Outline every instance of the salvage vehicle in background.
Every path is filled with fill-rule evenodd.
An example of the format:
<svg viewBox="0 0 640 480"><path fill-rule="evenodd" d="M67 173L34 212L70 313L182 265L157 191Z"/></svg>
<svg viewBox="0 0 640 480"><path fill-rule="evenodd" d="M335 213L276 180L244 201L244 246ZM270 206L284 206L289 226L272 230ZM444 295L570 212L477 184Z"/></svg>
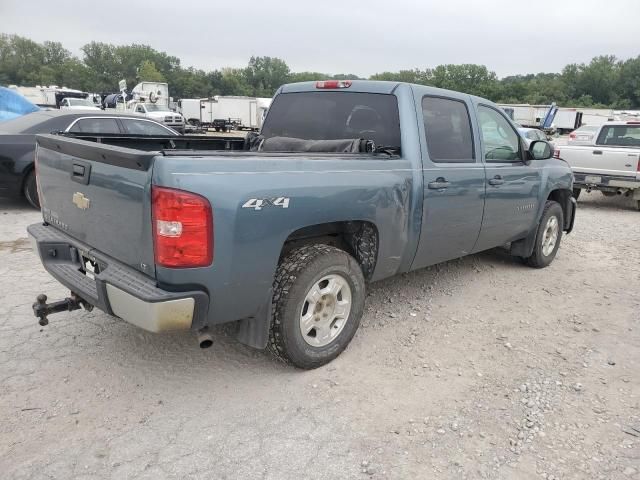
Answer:
<svg viewBox="0 0 640 480"><path fill-rule="evenodd" d="M597 132L600 130L600 126L596 125L584 125L570 133L567 141L567 145L593 145L596 137Z"/></svg>
<svg viewBox="0 0 640 480"><path fill-rule="evenodd" d="M542 131L536 128L532 128L518 127L518 132L521 134L527 145L529 145L534 141L538 140L542 140L547 141L548 139L546 134Z"/></svg>
<svg viewBox="0 0 640 480"><path fill-rule="evenodd" d="M98 111L60 110L40 110L17 118L0 123L0 197L15 197L24 196L33 207L40 208L34 166L36 144L35 135L41 133L64 132L93 135L97 134L116 135L129 134L147 136L178 136L177 132L159 123L136 116Z"/></svg>
<svg viewBox="0 0 640 480"><path fill-rule="evenodd" d="M599 190L606 196L624 195L635 200L638 210L640 210L640 122L608 122L600 127L594 136L595 143L587 146L571 145L560 147L555 152L555 156L568 162L574 173L574 196L577 198L582 190Z"/></svg>
<svg viewBox="0 0 640 480"><path fill-rule="evenodd" d="M39 135L37 162L44 221L27 228L45 269L72 292L69 298L50 304L42 293L32 308L43 326L51 313L95 307L152 332L180 329L196 331L202 348L212 344L209 326L234 321L238 340L259 349L267 347L278 357L300 368L315 368L332 360L346 348L360 326L367 283L502 245L536 269L548 266L556 256L563 234L572 230L575 213L571 168L564 161L552 158L552 148L546 141L533 141L528 148L504 112L488 100L452 91L395 82L329 80L286 85L278 89L259 135L234 140L216 150L147 151L142 141L137 151L92 143L59 135Z"/></svg>
<svg viewBox="0 0 640 480"><path fill-rule="evenodd" d="M65 110L100 110L102 109L91 100L80 98L63 98L60 104L60 109Z"/></svg>
<svg viewBox="0 0 640 480"><path fill-rule="evenodd" d="M160 103L146 103L135 101L129 104L128 109L132 112L142 115L155 121L163 124L183 134L185 130L185 124L184 117L179 113L171 111L168 106Z"/></svg>

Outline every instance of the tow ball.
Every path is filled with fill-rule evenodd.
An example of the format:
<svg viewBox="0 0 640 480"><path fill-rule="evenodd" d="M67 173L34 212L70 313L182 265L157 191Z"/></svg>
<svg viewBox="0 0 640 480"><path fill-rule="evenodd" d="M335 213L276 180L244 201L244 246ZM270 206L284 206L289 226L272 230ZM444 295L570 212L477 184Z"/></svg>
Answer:
<svg viewBox="0 0 640 480"><path fill-rule="evenodd" d="M36 301L32 306L35 315L38 319L38 325L45 326L49 323L48 319L48 315L55 313L67 311L71 311L83 308L88 311L93 310L93 306L73 292L71 292L71 296L59 301L50 303L46 303L47 297L44 293L37 296Z"/></svg>

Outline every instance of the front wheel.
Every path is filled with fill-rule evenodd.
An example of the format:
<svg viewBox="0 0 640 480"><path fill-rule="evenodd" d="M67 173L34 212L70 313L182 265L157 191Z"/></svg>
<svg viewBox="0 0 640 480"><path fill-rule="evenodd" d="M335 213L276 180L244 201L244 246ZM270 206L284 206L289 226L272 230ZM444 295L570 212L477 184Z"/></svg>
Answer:
<svg viewBox="0 0 640 480"><path fill-rule="evenodd" d="M352 256L342 250L326 245L312 245L293 250L281 262L276 271L272 304L273 317L270 331L269 350L279 358L300 368L307 369L317 368L333 360L347 347L357 330L363 313L365 297L365 283L361 268Z"/></svg>
<svg viewBox="0 0 640 480"><path fill-rule="evenodd" d="M547 266L552 262L556 255L561 241L564 222L563 217L563 212L561 207L556 201L547 201L544 208L542 216L537 229L536 238L534 248L531 256L525 259L526 263L530 266L536 268L543 268Z"/></svg>

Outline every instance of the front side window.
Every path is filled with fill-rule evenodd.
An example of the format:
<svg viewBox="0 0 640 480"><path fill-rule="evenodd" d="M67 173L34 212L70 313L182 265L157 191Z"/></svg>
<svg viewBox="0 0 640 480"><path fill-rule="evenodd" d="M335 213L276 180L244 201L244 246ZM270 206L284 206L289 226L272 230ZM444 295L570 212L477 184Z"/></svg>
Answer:
<svg viewBox="0 0 640 480"><path fill-rule="evenodd" d="M495 110L481 105L478 109L478 119L482 136L484 157L486 161L493 162L518 161L521 160L520 147L520 138L505 118Z"/></svg>
<svg viewBox="0 0 640 480"><path fill-rule="evenodd" d="M112 118L85 118L77 121L70 130L71 132L82 133L109 134L119 134L120 132L117 121Z"/></svg>
<svg viewBox="0 0 640 480"><path fill-rule="evenodd" d="M430 159L434 162L455 163L465 163L474 162L472 132L469 114L464 103L457 100L425 96L422 101L423 118L428 151Z"/></svg>
<svg viewBox="0 0 640 480"><path fill-rule="evenodd" d="M640 125L614 125L610 126L604 126L598 137L597 144L601 145L616 146L640 147Z"/></svg>
<svg viewBox="0 0 640 480"><path fill-rule="evenodd" d="M146 113L144 107L142 106L137 106L136 108L136 112L141 113Z"/></svg>

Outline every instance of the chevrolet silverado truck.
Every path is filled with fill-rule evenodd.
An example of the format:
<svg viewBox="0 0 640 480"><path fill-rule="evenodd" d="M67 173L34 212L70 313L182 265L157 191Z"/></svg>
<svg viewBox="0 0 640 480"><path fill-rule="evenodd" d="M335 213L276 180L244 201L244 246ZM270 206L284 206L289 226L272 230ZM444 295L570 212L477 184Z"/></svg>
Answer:
<svg viewBox="0 0 640 480"><path fill-rule="evenodd" d="M640 122L608 122L602 125L594 135L595 140L592 145L571 145L560 147L555 151L555 156L564 159L571 167L574 173L574 195L577 199L583 189L588 191L599 190L606 196L613 196L620 195L631 197L636 203L637 209L640 210Z"/></svg>
<svg viewBox="0 0 640 480"><path fill-rule="evenodd" d="M553 149L546 141L533 141L528 148L514 125L499 107L484 99L452 91L395 82L351 81L321 81L284 85L277 91L260 133L207 151L147 149L133 141L126 147L98 144L59 135L39 135L36 167L44 221L27 228L45 269L72 292L68 298L50 304L42 293L32 308L43 325L51 313L95 307L151 332L180 329L196 332L202 348L212 344L210 326L234 321L238 340L255 348L268 348L278 357L300 368L315 368L336 358L353 339L362 317L367 283L503 245L533 268L547 267L555 258L564 232L571 232L576 209L571 170L565 161L553 157Z"/></svg>

